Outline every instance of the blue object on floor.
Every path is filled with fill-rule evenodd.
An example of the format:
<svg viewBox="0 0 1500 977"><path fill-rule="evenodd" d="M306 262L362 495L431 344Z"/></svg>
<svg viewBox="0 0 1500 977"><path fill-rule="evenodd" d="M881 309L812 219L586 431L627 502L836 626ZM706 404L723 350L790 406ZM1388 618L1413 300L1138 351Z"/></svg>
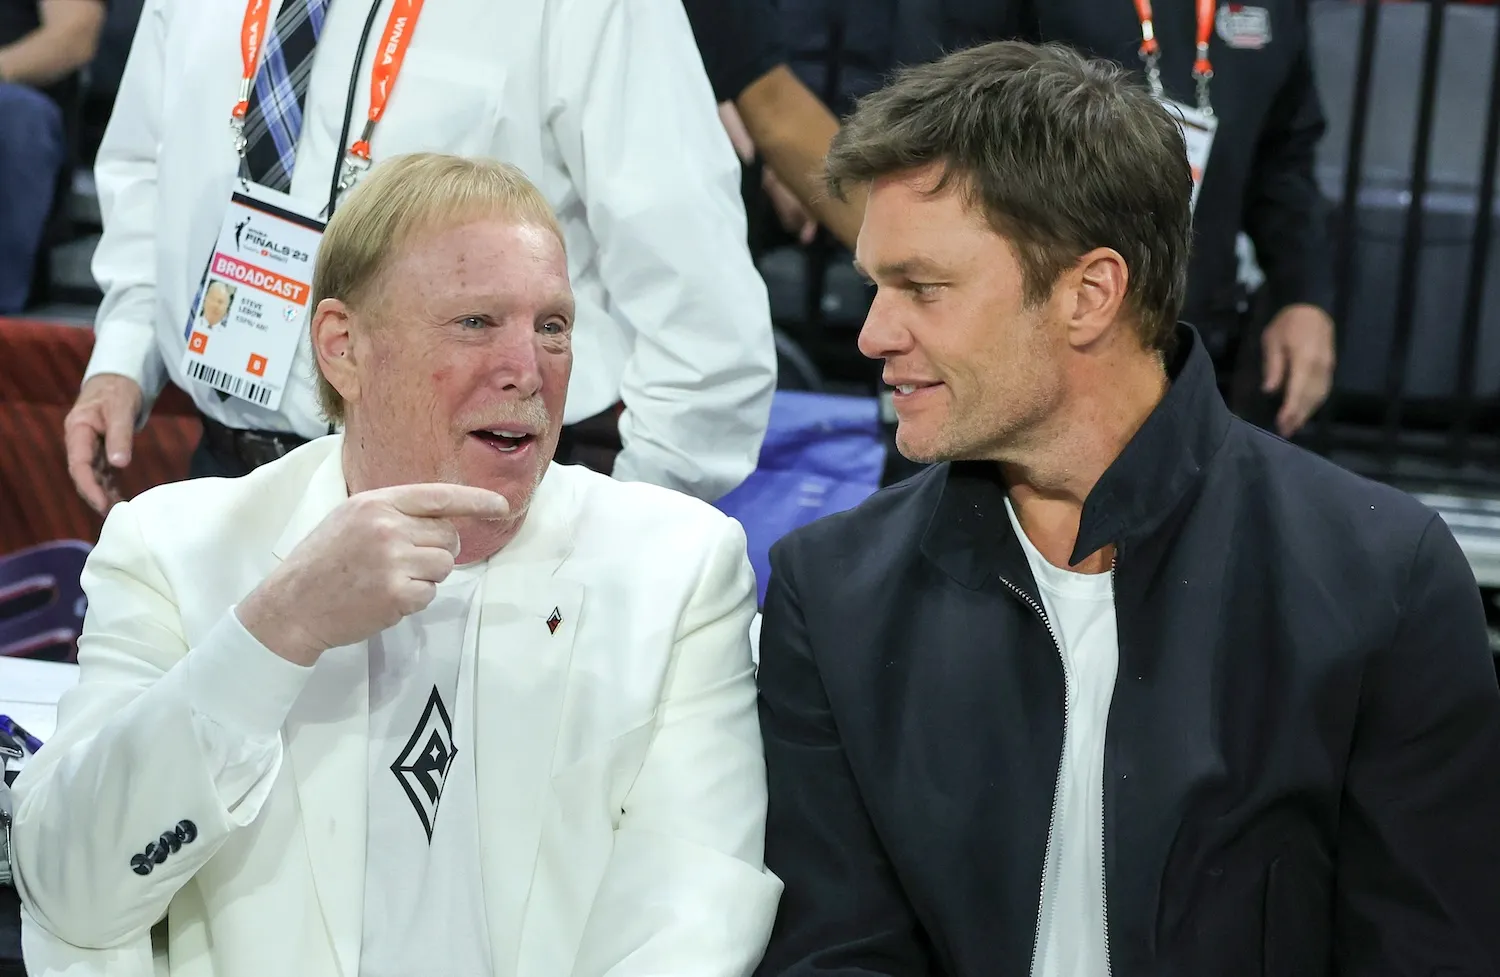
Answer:
<svg viewBox="0 0 1500 977"><path fill-rule="evenodd" d="M820 517L856 506L878 489L887 456L879 421L879 407L877 399L785 390L776 392L767 433L756 471L741 485L718 502L716 507L739 521L746 531L750 559L756 575L759 601L763 604L769 577L769 549L780 537Z"/></svg>

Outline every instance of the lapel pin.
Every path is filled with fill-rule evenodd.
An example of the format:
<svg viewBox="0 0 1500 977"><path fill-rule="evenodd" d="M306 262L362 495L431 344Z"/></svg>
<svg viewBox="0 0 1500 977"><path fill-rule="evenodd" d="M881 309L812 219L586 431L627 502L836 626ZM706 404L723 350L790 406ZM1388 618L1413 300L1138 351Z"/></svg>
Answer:
<svg viewBox="0 0 1500 977"><path fill-rule="evenodd" d="M555 634L557 629L562 622L562 618L559 608L555 607L548 618L546 620L546 624L551 634Z"/></svg>

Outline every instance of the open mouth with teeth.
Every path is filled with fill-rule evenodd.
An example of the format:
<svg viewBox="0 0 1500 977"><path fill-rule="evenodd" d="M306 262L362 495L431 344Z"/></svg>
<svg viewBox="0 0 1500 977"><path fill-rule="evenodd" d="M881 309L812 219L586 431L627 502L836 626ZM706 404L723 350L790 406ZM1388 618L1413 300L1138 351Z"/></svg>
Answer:
<svg viewBox="0 0 1500 977"><path fill-rule="evenodd" d="M527 447L535 440L536 436L530 432L501 429L482 429L471 432L471 436L484 442L495 450L505 453L513 453Z"/></svg>

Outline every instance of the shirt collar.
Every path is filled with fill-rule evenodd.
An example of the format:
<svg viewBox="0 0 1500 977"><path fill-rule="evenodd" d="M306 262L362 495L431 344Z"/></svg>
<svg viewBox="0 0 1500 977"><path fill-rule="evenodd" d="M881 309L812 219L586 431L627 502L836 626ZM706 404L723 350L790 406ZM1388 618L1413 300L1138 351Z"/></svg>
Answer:
<svg viewBox="0 0 1500 977"><path fill-rule="evenodd" d="M1178 326L1174 354L1167 362L1171 383L1165 396L1092 489L1084 504L1077 540L1069 563L1075 564L1107 545L1117 545L1147 535L1162 524L1197 484L1228 432L1231 416L1218 392L1213 364L1195 330L1185 324ZM975 588L991 573L1024 576L1025 560L1004 509L1007 490L998 465L992 462L962 461L938 466L931 476L939 493L923 542L923 552L953 577Z"/></svg>

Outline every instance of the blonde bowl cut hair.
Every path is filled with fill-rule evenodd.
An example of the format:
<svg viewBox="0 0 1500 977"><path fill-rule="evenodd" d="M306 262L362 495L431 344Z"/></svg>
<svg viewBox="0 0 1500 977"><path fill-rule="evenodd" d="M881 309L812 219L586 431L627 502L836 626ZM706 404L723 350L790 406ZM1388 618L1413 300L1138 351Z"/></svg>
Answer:
<svg viewBox="0 0 1500 977"><path fill-rule="evenodd" d="M566 249L564 234L548 201L519 168L498 160L429 153L415 153L390 157L374 167L338 207L324 233L314 266L311 308L315 311L323 299L338 299L354 311L368 310L377 299L382 273L390 260L415 236L442 226L454 226L496 216L550 230ZM314 350L319 407L330 422L341 424L346 416L344 399L326 378Z"/></svg>

